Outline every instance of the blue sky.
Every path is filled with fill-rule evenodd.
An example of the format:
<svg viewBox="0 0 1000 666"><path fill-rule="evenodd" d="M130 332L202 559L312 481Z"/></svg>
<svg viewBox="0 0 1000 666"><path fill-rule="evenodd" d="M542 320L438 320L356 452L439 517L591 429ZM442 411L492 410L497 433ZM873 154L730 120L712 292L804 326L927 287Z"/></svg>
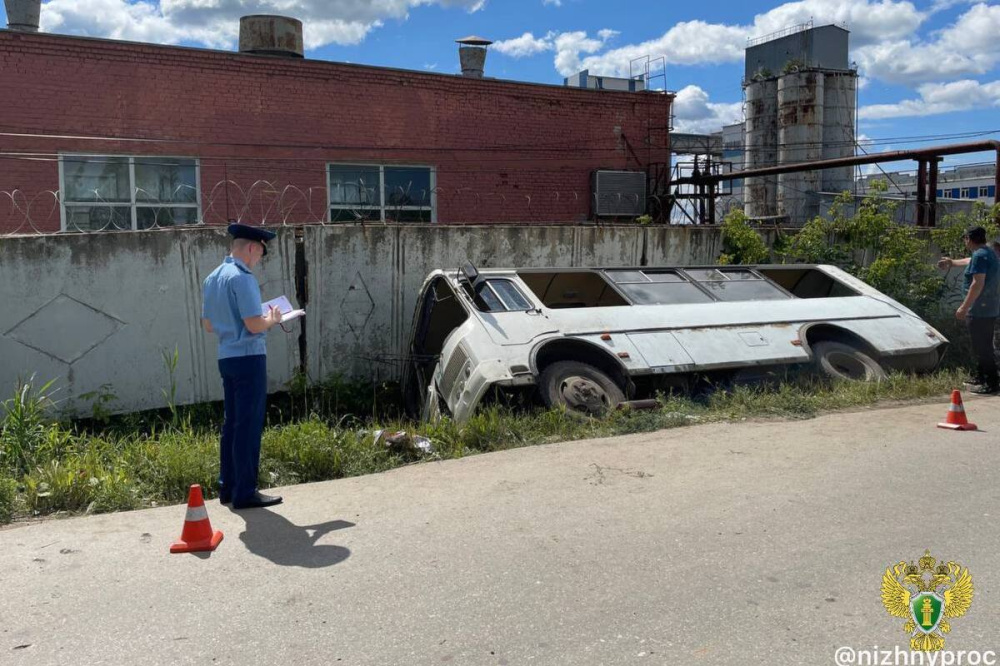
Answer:
<svg viewBox="0 0 1000 666"><path fill-rule="evenodd" d="M452 73L458 71L455 38L475 34L499 41L486 63L488 76L560 84L564 75L587 67L594 73L627 74L629 59L640 55L666 56L668 89L678 91L678 129L707 132L741 117L742 49L747 38L813 19L816 24L843 23L852 31L852 57L861 67L861 136L873 142L869 150L899 149L915 143L899 138L1000 130L1000 2L957 0L800 0L795 2L717 0L685 3L647 0L380 0L376 3L351 0L49 0L43 5L42 28L56 32L233 49L239 16L248 13L285 13L304 19L308 57Z"/></svg>

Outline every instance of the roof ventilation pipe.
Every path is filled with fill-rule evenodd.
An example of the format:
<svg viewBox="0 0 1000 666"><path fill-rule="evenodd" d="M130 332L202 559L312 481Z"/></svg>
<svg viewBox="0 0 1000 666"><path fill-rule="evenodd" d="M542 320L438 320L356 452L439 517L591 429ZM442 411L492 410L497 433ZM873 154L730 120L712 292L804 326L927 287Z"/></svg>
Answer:
<svg viewBox="0 0 1000 666"><path fill-rule="evenodd" d="M294 18L271 15L251 15L240 18L239 51L243 53L298 58L304 58L302 21Z"/></svg>
<svg viewBox="0 0 1000 666"><path fill-rule="evenodd" d="M484 74L484 69L487 53L487 47L494 42L477 36L470 36L456 41L460 45L459 50L460 62L463 76L473 78L483 78Z"/></svg>
<svg viewBox="0 0 1000 666"><path fill-rule="evenodd" d="M8 21L8 29L15 31L28 32L38 32L41 6L41 0L4 0L5 4Z"/></svg>

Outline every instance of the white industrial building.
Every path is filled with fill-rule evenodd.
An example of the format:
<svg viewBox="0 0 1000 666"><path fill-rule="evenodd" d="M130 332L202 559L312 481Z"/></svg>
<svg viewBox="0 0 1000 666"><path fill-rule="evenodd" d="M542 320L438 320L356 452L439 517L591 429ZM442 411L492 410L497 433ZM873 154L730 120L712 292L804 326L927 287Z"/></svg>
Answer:
<svg viewBox="0 0 1000 666"><path fill-rule="evenodd" d="M848 59L849 31L837 25L815 27L805 24L749 41L745 55L744 95L744 122L724 127L721 136L724 160L734 171L853 156L856 146L857 72ZM723 196L731 201L741 197L747 215L753 218L782 218L792 225L800 225L820 212L820 193L854 190L854 168L846 167L819 171L807 171L733 181L731 194Z"/></svg>
<svg viewBox="0 0 1000 666"><path fill-rule="evenodd" d="M805 26L750 42L746 51L745 74L745 169L854 156L858 75L848 61L848 30L835 25L817 27ZM747 179L743 189L747 215L757 218L784 216L792 224L801 224L819 213L819 193L853 189L853 168L845 168L810 171Z"/></svg>
<svg viewBox="0 0 1000 666"><path fill-rule="evenodd" d="M996 202L996 187L995 183L996 167L992 165L969 165L939 170L936 196L938 200L958 200L978 202L991 206ZM917 174L913 172L879 172L865 176L859 180L858 187L859 194L868 194L874 181L883 181L887 186L886 196L892 198L915 199L917 194Z"/></svg>

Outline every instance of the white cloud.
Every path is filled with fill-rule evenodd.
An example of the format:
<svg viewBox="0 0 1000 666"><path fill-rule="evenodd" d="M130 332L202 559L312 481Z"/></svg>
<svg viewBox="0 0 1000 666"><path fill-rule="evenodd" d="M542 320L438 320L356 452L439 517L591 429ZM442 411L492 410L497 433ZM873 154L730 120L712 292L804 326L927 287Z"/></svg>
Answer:
<svg viewBox="0 0 1000 666"><path fill-rule="evenodd" d="M680 132L701 133L708 133L721 130L723 125L733 124L742 120L743 112L741 102L729 103L716 103L710 102L708 93L697 85L690 85L678 91L673 108L676 118L676 130Z"/></svg>
<svg viewBox="0 0 1000 666"><path fill-rule="evenodd" d="M816 26L833 23L850 28L852 45L858 46L890 39L897 39L912 34L929 15L918 10L912 2L897 0L802 0L798 2L786 3L754 18L753 34L759 36L781 30L791 25L806 23L812 20Z"/></svg>
<svg viewBox="0 0 1000 666"><path fill-rule="evenodd" d="M554 33L549 32L546 36L537 38L530 32L526 32L521 36L516 38L505 40L495 42L490 48L495 51L505 55L517 58L525 57L553 49L554 47L553 41Z"/></svg>
<svg viewBox="0 0 1000 666"><path fill-rule="evenodd" d="M974 4L980 0L935 0L930 11L935 13L949 9L952 7L963 4Z"/></svg>
<svg viewBox="0 0 1000 666"><path fill-rule="evenodd" d="M638 44L625 46L581 59L579 55L562 51L557 55L557 69L565 76L574 72L560 69L558 62L580 62L578 69L588 69L596 75L628 76L630 72L630 63L637 58L648 56L658 57L664 55L670 64L700 64L712 62L737 62L742 60L748 31L743 27L704 23L702 20L678 23L660 38Z"/></svg>
<svg viewBox="0 0 1000 666"><path fill-rule="evenodd" d="M979 108L1000 107L1000 80L984 84L974 80L961 80L947 83L934 83L921 85L918 89L920 99L910 99L892 104L879 104L862 107L859 112L859 116L864 119L878 119L935 115Z"/></svg>
<svg viewBox="0 0 1000 666"><path fill-rule="evenodd" d="M564 76L568 76L586 68L581 62L580 54L597 52L605 45L603 40L588 37L587 33L582 31L563 33L556 36L554 42L554 47L556 51L555 62L556 69Z"/></svg>
<svg viewBox="0 0 1000 666"><path fill-rule="evenodd" d="M866 75L893 83L912 84L987 73L1000 61L1000 40L996 39L1000 31L1000 5L977 4L966 12L952 25L937 32L932 40L916 42L912 39L892 40L859 48L854 53Z"/></svg>
<svg viewBox="0 0 1000 666"><path fill-rule="evenodd" d="M560 0L543 0L543 5L550 6L561 7L562 5L562 1Z"/></svg>
<svg viewBox="0 0 1000 666"><path fill-rule="evenodd" d="M850 26L852 43L856 46L875 44L888 40L903 40L914 33L929 14L919 11L909 0L800 0L785 3L767 12L757 15L750 25L713 23L697 20L677 23L657 39L600 52L614 34L609 30L600 31L596 40L583 33L562 33L574 36L560 43L554 42L556 69L565 76L586 68L596 75L628 76L630 61L644 56L665 57L668 65L691 65L742 62L747 38L767 34L812 20L816 25L834 23Z"/></svg>
<svg viewBox="0 0 1000 666"><path fill-rule="evenodd" d="M630 60L647 55L665 56L668 63L690 65L743 61L747 38L771 33L793 25L813 21L817 26L831 23L846 24L850 27L852 43L858 45L873 43L887 38L909 36L925 18L910 2L891 0L802 0L783 4L765 13L757 15L751 25L709 23L702 21L691 21L679 23L669 29L662 37L635 45L627 46L585 59L583 64L598 73L628 75Z"/></svg>
<svg viewBox="0 0 1000 666"><path fill-rule="evenodd" d="M939 44L914 45L907 40L867 46L855 51L854 55L866 77L873 78L893 83L908 84L985 73L990 68L981 66L971 57L955 50L944 48Z"/></svg>
<svg viewBox="0 0 1000 666"><path fill-rule="evenodd" d="M565 32L561 33L551 32L542 37L535 37L533 33L527 32L519 37L496 42L491 48L500 53L515 58L527 57L546 51L555 51L555 68L565 76L581 71L581 55L597 52L606 46L607 41L619 35L617 30L603 29L597 32L597 37L591 37L584 31Z"/></svg>
<svg viewBox="0 0 1000 666"><path fill-rule="evenodd" d="M306 48L315 48L328 44L356 44L389 19L405 20L412 8L429 3L476 12L485 5L486 0L380 0L373 2L354 0L169 0L129 2L125 0L50 0L42 5L41 26L43 31L162 43L189 42L217 48L234 46L237 42L239 17L250 14L277 14L293 16L302 20Z"/></svg>

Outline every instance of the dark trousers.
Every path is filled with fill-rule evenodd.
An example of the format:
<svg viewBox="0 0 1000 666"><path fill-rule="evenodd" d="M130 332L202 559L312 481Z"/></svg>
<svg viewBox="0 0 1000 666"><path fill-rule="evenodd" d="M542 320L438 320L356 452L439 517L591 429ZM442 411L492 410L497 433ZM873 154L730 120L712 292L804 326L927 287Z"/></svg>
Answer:
<svg viewBox="0 0 1000 666"><path fill-rule="evenodd" d="M262 430L264 426L267 391L266 355L219 359L219 369L223 380L225 416L220 445L220 492L227 494L237 503L253 496L257 489Z"/></svg>
<svg viewBox="0 0 1000 666"><path fill-rule="evenodd" d="M996 317L973 318L971 317L966 320L977 365L976 379L984 385L993 388L1000 386L994 348L994 331L997 321Z"/></svg>

